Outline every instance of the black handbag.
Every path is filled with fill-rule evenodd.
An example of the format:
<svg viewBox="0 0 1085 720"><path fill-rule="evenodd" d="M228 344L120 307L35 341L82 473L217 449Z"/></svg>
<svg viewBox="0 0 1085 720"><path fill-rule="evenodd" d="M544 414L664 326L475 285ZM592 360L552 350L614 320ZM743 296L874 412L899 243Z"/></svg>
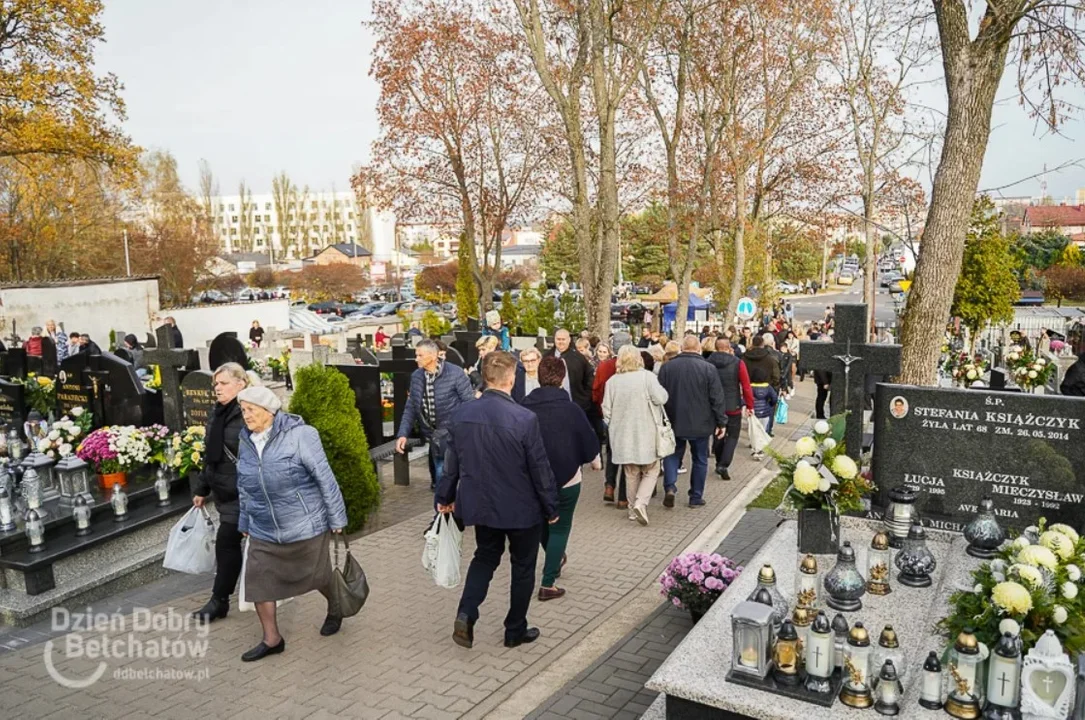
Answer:
<svg viewBox="0 0 1085 720"><path fill-rule="evenodd" d="M341 617L352 617L360 611L366 602L370 591L367 579L363 569L350 552L348 540L339 534L334 534L335 558L335 565L332 591L338 604ZM346 558L340 565L340 541L346 549Z"/></svg>

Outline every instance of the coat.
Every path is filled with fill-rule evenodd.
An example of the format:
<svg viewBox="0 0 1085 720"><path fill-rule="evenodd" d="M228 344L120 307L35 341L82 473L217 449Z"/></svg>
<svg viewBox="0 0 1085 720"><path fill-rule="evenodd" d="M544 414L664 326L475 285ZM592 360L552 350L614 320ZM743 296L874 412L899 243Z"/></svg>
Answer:
<svg viewBox="0 0 1085 720"><path fill-rule="evenodd" d="M716 368L702 358L699 351L695 353L681 353L663 365L659 375L659 381L668 394L666 410L677 438L703 438L712 435L715 429L726 426L727 420L725 410L723 390Z"/></svg>
<svg viewBox="0 0 1085 720"><path fill-rule="evenodd" d="M261 457L258 453L247 428L241 431L239 462L237 468L237 486L240 504L238 529L255 539L278 544L285 544L303 541L346 526L347 516L342 494L327 460L317 429L305 424L299 416L280 411L275 416Z"/></svg>
<svg viewBox="0 0 1085 720"><path fill-rule="evenodd" d="M751 383L767 383L778 388L780 381L780 363L769 349L764 347L751 347L743 354L742 361L747 365L747 372Z"/></svg>
<svg viewBox="0 0 1085 720"><path fill-rule="evenodd" d="M509 530L535 527L557 516L557 490L536 414L518 404L508 394L490 388L480 399L460 407L448 438L442 474L434 498L439 505L455 504L455 515L465 524Z"/></svg>
<svg viewBox="0 0 1085 720"><path fill-rule="evenodd" d="M1085 353L1077 357L1079 358L1067 369L1060 387L1060 393L1065 396L1081 397L1085 397Z"/></svg>
<svg viewBox="0 0 1085 720"><path fill-rule="evenodd" d="M547 456L558 487L562 487L572 479L583 465L595 459L600 454L600 443L596 433L583 410L573 403L565 390L558 387L543 386L536 389L523 399L522 406L534 412L538 420Z"/></svg>
<svg viewBox="0 0 1085 720"><path fill-rule="evenodd" d="M439 367L437 377L434 383L434 402L437 419L437 425L443 427L459 407L475 398L474 391L469 377L457 366L445 362ZM409 437L417 420L423 437L431 438L435 428L429 427L422 418L422 405L426 382L425 370L419 368L412 372L408 401L402 417L397 437Z"/></svg>
<svg viewBox="0 0 1085 720"><path fill-rule="evenodd" d="M207 464L201 472L192 476L190 485L194 495L204 497L211 495L223 522L239 523L239 497L237 483L237 463L234 461L240 457L240 435L245 426L239 404L235 400L227 407L224 421L224 439L225 456L221 461ZM211 419L206 427L206 434L210 434ZM229 457L232 452L234 460Z"/></svg>
<svg viewBox="0 0 1085 720"><path fill-rule="evenodd" d="M656 452L658 414L670 396L653 373L644 369L613 375L606 384L602 406L603 415L608 424L610 460L616 464L629 464L646 465L656 462L659 458Z"/></svg>
<svg viewBox="0 0 1085 720"><path fill-rule="evenodd" d="M754 400L754 415L758 418L766 418L773 414L778 400L778 395L775 389L771 386L765 383L757 383L752 385L752 389Z"/></svg>
<svg viewBox="0 0 1085 720"><path fill-rule="evenodd" d="M573 401L591 417L596 413L592 400L593 369L587 359L571 345L568 351L559 355L565 362L570 391ZM547 355L558 356L556 347L550 350Z"/></svg>

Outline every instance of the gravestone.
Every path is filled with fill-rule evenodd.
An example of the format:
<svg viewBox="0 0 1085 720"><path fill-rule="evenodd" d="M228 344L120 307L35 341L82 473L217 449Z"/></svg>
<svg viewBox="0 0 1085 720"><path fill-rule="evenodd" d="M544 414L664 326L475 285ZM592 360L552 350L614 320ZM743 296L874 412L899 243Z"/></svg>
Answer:
<svg viewBox="0 0 1085 720"><path fill-rule="evenodd" d="M244 346L237 338L236 333L227 332L220 334L213 339L209 347L208 357L210 370L216 369L228 362L235 362L247 369L248 365L248 355Z"/></svg>
<svg viewBox="0 0 1085 720"><path fill-rule="evenodd" d="M147 392L136 374L132 364L107 351L98 356L89 356L89 369L83 374L90 383L94 393L94 399L100 402L102 414L96 414L104 425L146 425L160 420L148 412Z"/></svg>
<svg viewBox="0 0 1085 720"><path fill-rule="evenodd" d="M51 377L57 377L58 368L58 360L56 344L51 337L47 335L42 335L42 354L40 360L40 367L39 374Z"/></svg>
<svg viewBox="0 0 1085 720"><path fill-rule="evenodd" d="M133 357L127 349L123 348L118 348L114 353L117 357L127 362L132 363L133 361Z"/></svg>
<svg viewBox="0 0 1085 720"><path fill-rule="evenodd" d="M476 343L482 336L481 332L473 331L469 330L465 331L454 331L455 339L451 346L457 348L465 363L464 367L472 367L478 362L478 351L476 347Z"/></svg>
<svg viewBox="0 0 1085 720"><path fill-rule="evenodd" d="M379 364L379 359L368 347L362 346L352 355L356 359L360 361L362 365L369 365L374 366Z"/></svg>
<svg viewBox="0 0 1085 720"><path fill-rule="evenodd" d="M160 326L156 331L158 347L152 350L145 350L144 355L145 364L158 366L161 379L161 393L163 409L163 423L173 431L181 431L185 428L180 389L181 374L179 368L190 367L191 357L188 351L173 348L173 338L170 326Z"/></svg>
<svg viewBox="0 0 1085 720"><path fill-rule="evenodd" d="M832 372L830 407L832 415L847 411L845 440L847 454L858 462L862 451L863 414L866 397L866 375L897 376L900 372L901 345L867 342L866 304L836 304L835 309L835 333L833 343L805 341L800 344L799 371L809 373L816 369Z"/></svg>
<svg viewBox="0 0 1085 720"><path fill-rule="evenodd" d="M205 426L216 403L213 387L213 377L211 372L202 370L187 372L181 383L182 405L182 413L185 426Z"/></svg>
<svg viewBox="0 0 1085 720"><path fill-rule="evenodd" d="M460 368L465 368L467 367L464 359L457 349L452 346L447 346L445 361Z"/></svg>
<svg viewBox="0 0 1085 720"><path fill-rule="evenodd" d="M407 401L410 388L411 376L418 366L414 358L414 349L406 347L402 339L397 342L393 340L392 353L392 360L381 360L379 367L379 373L388 373L392 374L393 394L393 427L398 430ZM394 483L398 485L409 485L409 468L405 462L401 463L397 462L394 467Z"/></svg>
<svg viewBox="0 0 1085 720"><path fill-rule="evenodd" d="M9 348L3 355L2 370L1 374L7 377L16 378L25 378L28 370L27 355L24 348Z"/></svg>
<svg viewBox="0 0 1085 720"><path fill-rule="evenodd" d="M334 368L345 375L355 396L355 405L360 414L363 427L370 448L374 448L384 443L383 414L380 380L381 370L374 365L335 365Z"/></svg>
<svg viewBox="0 0 1085 720"><path fill-rule="evenodd" d="M0 424L18 428L20 436L24 436L23 425L26 419L27 411L25 392L25 387L19 383L0 379Z"/></svg>
<svg viewBox="0 0 1085 720"><path fill-rule="evenodd" d="M1085 509L1085 402L1075 398L973 389L943 389L884 384L878 387L875 409L875 450L873 454L873 479L879 490L874 504L885 508L889 490L904 483L920 491L917 507L925 525L939 529L961 531L974 516L983 497L992 497L1002 526L1019 530L1046 516L1048 523L1063 522L1079 528Z"/></svg>
<svg viewBox="0 0 1085 720"><path fill-rule="evenodd" d="M83 383L83 368L73 369L68 358L62 364L62 368L66 367L69 369L62 369L58 375L56 396L57 400L57 416L62 417L66 415L70 416L73 409L79 407L86 411L91 411L94 404L91 387Z"/></svg>

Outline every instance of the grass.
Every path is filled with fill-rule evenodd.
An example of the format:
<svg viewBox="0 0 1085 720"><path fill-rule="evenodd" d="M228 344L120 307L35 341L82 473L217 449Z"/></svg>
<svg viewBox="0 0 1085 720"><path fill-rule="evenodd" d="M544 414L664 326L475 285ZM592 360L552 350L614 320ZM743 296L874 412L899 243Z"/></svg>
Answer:
<svg viewBox="0 0 1085 720"><path fill-rule="evenodd" d="M789 485L788 481L782 477L777 477L770 482L760 494L760 495L747 505L746 509L774 509L778 507L783 499Z"/></svg>

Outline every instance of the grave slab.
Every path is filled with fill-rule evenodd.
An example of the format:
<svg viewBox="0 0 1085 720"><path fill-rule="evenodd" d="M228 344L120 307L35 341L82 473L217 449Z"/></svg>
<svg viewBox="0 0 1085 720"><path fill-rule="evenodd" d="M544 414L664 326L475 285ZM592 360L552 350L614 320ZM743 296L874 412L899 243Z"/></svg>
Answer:
<svg viewBox="0 0 1085 720"><path fill-rule="evenodd" d="M182 409L185 427L196 426L205 427L217 401L214 395L212 373L208 371L200 370L186 373L181 383Z"/></svg>
<svg viewBox="0 0 1085 720"><path fill-rule="evenodd" d="M208 351L208 368L213 370L228 362L234 362L240 364L243 368L247 367L248 356L246 348L238 339L236 333L226 332L218 335L211 341Z"/></svg>

